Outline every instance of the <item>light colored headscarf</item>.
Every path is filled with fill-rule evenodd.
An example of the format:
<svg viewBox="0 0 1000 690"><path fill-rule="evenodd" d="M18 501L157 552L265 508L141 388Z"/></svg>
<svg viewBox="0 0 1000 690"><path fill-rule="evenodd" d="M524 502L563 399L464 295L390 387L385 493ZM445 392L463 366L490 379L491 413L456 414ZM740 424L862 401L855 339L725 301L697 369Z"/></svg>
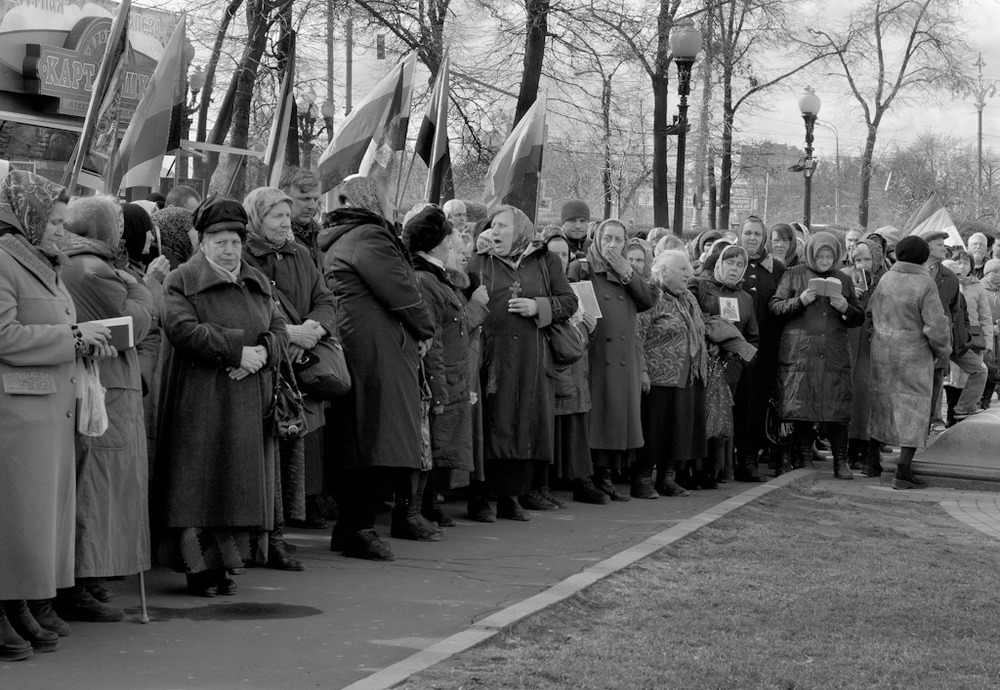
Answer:
<svg viewBox="0 0 1000 690"><path fill-rule="evenodd" d="M508 211L512 212L514 233L509 252L502 257L515 262L525 250L529 247L534 236L534 227L529 218L518 208L508 205L502 205L495 208L489 216L490 225L499 214ZM495 245L493 245L493 253L499 256L495 251Z"/></svg>
<svg viewBox="0 0 1000 690"><path fill-rule="evenodd" d="M812 233L806 243L804 260L807 266L813 271L821 275L832 274L837 270L841 262L843 255L843 248L835 236L825 231ZM821 271L817 265L816 258L819 252L822 248L830 248L834 255L834 259L832 267L827 271Z"/></svg>
<svg viewBox="0 0 1000 690"><path fill-rule="evenodd" d="M730 288L738 286L746 272L746 268L749 262L748 255L745 249L738 245L729 245L723 249L715 264L714 271L714 280L719 284ZM738 257L742 257L744 261L744 268L735 281L729 282L724 279L723 266L723 262Z"/></svg>
<svg viewBox="0 0 1000 690"><path fill-rule="evenodd" d="M1000 289L1000 259L989 259L984 265L984 273L982 282L986 288L995 291Z"/></svg>
<svg viewBox="0 0 1000 690"><path fill-rule="evenodd" d="M601 222L597 227L593 240L588 251L587 259L590 265L590 270L595 273L603 273L609 278L622 282L622 277L617 274L608 263L601 242L601 238L606 227L613 225L621 227L626 239L622 246L620 254L625 258L629 244L625 223L615 218L610 218Z"/></svg>
<svg viewBox="0 0 1000 690"><path fill-rule="evenodd" d="M373 178L361 176L353 176L344 180L338 188L337 196L342 206L357 208L362 208L383 218L385 213L377 182Z"/></svg>
<svg viewBox="0 0 1000 690"><path fill-rule="evenodd" d="M0 214L10 215L19 223L21 232L31 245L36 247L40 244L47 226L49 217L60 196L64 192L64 188L39 175L24 170L13 170L0 183Z"/></svg>
<svg viewBox="0 0 1000 690"><path fill-rule="evenodd" d="M642 273L643 277L648 281L651 277L651 272L653 260L653 252L648 242L637 238L630 238L626 245L625 255L627 256L630 251L636 248L642 249L644 256L644 269Z"/></svg>
<svg viewBox="0 0 1000 690"><path fill-rule="evenodd" d="M259 187L248 193L244 199L242 204L248 216L248 222L247 227L249 235L258 239L275 249L281 248L291 237L287 237L280 243L275 243L269 240L263 230L263 220L274 207L281 203L288 203L290 208L293 200L284 192L277 188L271 187Z"/></svg>

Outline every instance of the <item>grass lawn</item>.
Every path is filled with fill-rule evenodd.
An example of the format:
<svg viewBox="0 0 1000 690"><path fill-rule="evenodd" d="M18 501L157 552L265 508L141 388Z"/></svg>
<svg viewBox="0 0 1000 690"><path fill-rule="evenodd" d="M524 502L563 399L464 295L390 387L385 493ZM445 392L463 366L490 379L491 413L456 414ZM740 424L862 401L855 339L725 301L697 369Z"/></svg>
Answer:
<svg viewBox="0 0 1000 690"><path fill-rule="evenodd" d="M806 482L778 490L568 600L526 620L489 641L409 679L401 688L495 689L722 688L901 688L1000 688L1000 545L954 520L935 504L870 500L834 494Z"/></svg>

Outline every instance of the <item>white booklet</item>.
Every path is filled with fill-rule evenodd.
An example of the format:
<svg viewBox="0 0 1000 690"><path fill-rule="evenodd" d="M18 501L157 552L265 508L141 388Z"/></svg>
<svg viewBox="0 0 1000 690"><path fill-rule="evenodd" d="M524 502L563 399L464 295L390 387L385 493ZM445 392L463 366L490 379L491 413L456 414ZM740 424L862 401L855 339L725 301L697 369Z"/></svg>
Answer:
<svg viewBox="0 0 1000 690"><path fill-rule="evenodd" d="M111 336L110 343L116 350L120 351L129 349L135 347L133 318L129 316L111 318L94 320L93 323L98 323L107 326L111 331Z"/></svg>
<svg viewBox="0 0 1000 690"><path fill-rule="evenodd" d="M570 284L577 296L582 310L597 319L602 318L602 313L591 281L581 281Z"/></svg>

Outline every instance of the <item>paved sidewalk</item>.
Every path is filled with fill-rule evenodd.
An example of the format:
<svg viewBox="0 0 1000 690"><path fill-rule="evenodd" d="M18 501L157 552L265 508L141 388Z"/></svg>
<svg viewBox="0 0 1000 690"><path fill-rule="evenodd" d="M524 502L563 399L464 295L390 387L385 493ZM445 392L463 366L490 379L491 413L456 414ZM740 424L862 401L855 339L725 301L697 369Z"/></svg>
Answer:
<svg viewBox="0 0 1000 690"><path fill-rule="evenodd" d="M308 570L297 574L256 568L238 579L240 590L235 597L196 598L184 594L184 577L161 568L146 574L151 624L139 624L136 579L114 584L117 605L126 606L126 621L114 624L73 623L73 633L54 654L37 654L29 661L0 665L0 689L28 690L70 687L81 690L204 688L343 688L475 626L496 629L512 604L520 605L572 577L589 579L608 567L609 560L625 551L637 558L656 549L666 530L699 516L677 529L707 522L732 499L746 502L777 482L760 485L729 483L717 491L694 492L692 496L594 506L570 502L567 510L533 514L531 523L500 522L484 525L462 519L463 504L445 503L444 511L459 521L438 544L390 540L398 560L393 563L376 563L345 558L329 551L329 532L293 530L289 534ZM387 534L387 514L380 517L379 533Z"/></svg>

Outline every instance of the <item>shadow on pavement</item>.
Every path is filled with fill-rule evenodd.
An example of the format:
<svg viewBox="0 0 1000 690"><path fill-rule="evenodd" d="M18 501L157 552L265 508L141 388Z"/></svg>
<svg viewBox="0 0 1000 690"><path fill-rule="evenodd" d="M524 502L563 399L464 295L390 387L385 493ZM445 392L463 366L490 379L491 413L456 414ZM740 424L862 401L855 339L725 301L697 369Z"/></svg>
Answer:
<svg viewBox="0 0 1000 690"><path fill-rule="evenodd" d="M159 621L183 619L198 621L236 621L290 619L304 618L324 614L322 610L310 606L276 603L236 602L230 604L218 604L189 608L149 607L148 611L152 621Z"/></svg>

